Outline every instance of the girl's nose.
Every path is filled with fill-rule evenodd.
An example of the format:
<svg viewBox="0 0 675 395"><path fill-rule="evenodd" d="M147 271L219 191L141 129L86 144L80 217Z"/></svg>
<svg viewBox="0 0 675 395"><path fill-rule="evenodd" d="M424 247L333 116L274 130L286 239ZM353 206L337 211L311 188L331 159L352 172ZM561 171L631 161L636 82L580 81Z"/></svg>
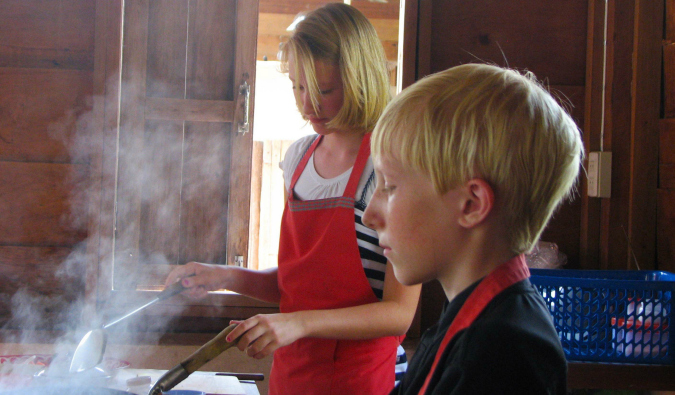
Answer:
<svg viewBox="0 0 675 395"><path fill-rule="evenodd" d="M307 89L300 94L300 98L302 105L302 109L304 114L313 114L316 112L312 104L311 97Z"/></svg>

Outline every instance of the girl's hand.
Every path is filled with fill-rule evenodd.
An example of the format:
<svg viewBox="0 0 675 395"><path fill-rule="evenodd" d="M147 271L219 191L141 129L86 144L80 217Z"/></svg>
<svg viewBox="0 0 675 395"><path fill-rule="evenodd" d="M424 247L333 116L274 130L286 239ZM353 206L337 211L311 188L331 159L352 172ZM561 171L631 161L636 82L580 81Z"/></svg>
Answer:
<svg viewBox="0 0 675 395"><path fill-rule="evenodd" d="M195 262L191 262L180 266L171 271L164 284L167 286L177 281L181 281L183 286L187 289L182 293L191 299L200 299L207 296L208 291L212 291L222 289L222 285L226 278L226 271L221 267L213 265Z"/></svg>
<svg viewBox="0 0 675 395"><path fill-rule="evenodd" d="M239 325L227 336L227 341L231 341L240 337L237 343L237 347L251 357L256 359L260 359L272 354L277 349L292 343L296 340L304 337L304 330L298 313L289 313L285 314L275 314L257 315L244 321L230 321Z"/></svg>

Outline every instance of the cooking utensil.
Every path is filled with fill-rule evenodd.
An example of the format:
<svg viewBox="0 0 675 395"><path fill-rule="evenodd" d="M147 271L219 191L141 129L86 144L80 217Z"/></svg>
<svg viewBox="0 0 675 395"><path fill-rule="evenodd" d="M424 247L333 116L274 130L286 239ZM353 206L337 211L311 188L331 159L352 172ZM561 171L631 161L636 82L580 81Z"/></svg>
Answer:
<svg viewBox="0 0 675 395"><path fill-rule="evenodd" d="M71 361L69 371L71 373L79 373L91 369L100 363L103 357L106 348L107 338L106 329L160 301L175 295L185 290L180 281L179 281L167 287L162 291L151 301L132 311L99 328L87 332L81 340L76 348Z"/></svg>
<svg viewBox="0 0 675 395"><path fill-rule="evenodd" d="M236 344L237 339L231 342L227 342L226 337L238 324L232 324L226 328L192 354L162 376L157 381L148 394L149 395L159 395L173 388L202 366L229 348Z"/></svg>

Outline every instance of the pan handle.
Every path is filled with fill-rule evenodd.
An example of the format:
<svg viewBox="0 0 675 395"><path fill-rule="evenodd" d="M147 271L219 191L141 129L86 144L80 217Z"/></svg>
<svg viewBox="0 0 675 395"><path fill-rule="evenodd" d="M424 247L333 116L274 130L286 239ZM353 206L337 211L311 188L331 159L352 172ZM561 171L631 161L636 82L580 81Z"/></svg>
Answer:
<svg viewBox="0 0 675 395"><path fill-rule="evenodd" d="M264 379L264 374L262 373L244 373L224 372L219 372L214 375L219 376L233 376L237 378L238 380L251 381L263 381Z"/></svg>

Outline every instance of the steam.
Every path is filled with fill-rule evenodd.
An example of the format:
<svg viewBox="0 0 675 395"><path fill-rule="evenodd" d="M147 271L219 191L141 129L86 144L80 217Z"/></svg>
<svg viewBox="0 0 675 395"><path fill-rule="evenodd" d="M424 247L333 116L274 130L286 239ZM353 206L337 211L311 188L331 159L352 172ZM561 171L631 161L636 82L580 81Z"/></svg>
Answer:
<svg viewBox="0 0 675 395"><path fill-rule="evenodd" d="M113 210L102 209L101 184L90 175L96 170L108 171L115 167L96 163L103 145L94 129L102 126L94 123L93 104L95 100L91 97L80 97L76 107L66 113L49 127L48 135L54 144L60 144L69 149L67 158L57 158L60 162L52 165L71 169L66 179L55 180L55 183L65 182L69 191L67 208L60 220L62 229L67 233L63 239L77 241L74 247L60 246L25 248L21 252L40 250L18 257L11 271L1 274L9 292L0 295L0 303L11 310L12 318L1 328L6 343L29 344L36 342L36 330L47 328L61 334L46 353L54 353L58 356L70 356L85 332L109 322L147 302L148 298L140 298L133 292L126 292L127 300L114 299L130 308L122 312L117 305L95 306L96 295L85 300L85 283L91 260L99 261L99 241L87 233L93 215L101 215L100 223L104 226L112 223ZM180 186L185 165L190 167L194 174L206 175L206 184L216 178L226 179L228 170L222 161L227 142L212 132L216 140L200 142L200 147L191 145L190 134L181 128L169 130L163 137L163 124L137 134L141 139L140 144L120 144L120 157L127 159L132 167L124 171L124 183L141 194L142 204L151 203L153 210L131 221L124 217L127 232L142 232L145 227L151 226L160 230L167 229L169 234L161 240L152 240L141 247L149 252L141 256L124 248L123 239L116 244L115 260L131 256L149 266L159 266L179 263L180 252L177 247L179 236L180 210L181 193L185 200L206 190L204 184L192 183L184 188ZM113 326L106 332L125 332L125 339L132 343L142 336L143 344L157 344L159 339L170 327L172 317L154 315L148 331L136 332L130 326L133 321L133 316ZM0 362L0 390L16 386L16 377L10 379L7 373L15 372L32 373L43 367L29 358L13 364L6 360ZM183 150L195 150L205 146L209 148L191 158L192 163L184 161ZM110 255L100 257L104 271L112 270L112 250ZM166 272L161 272L155 283L163 283ZM135 286L133 273L129 273L129 287ZM114 233L108 229L101 231L101 238ZM104 179L115 179L115 174L103 174ZM120 202L119 212L124 210L124 202ZM175 186L177 192L168 189ZM133 147L142 148L134 152ZM110 273L96 273L100 276ZM171 256L164 254L168 250Z"/></svg>

